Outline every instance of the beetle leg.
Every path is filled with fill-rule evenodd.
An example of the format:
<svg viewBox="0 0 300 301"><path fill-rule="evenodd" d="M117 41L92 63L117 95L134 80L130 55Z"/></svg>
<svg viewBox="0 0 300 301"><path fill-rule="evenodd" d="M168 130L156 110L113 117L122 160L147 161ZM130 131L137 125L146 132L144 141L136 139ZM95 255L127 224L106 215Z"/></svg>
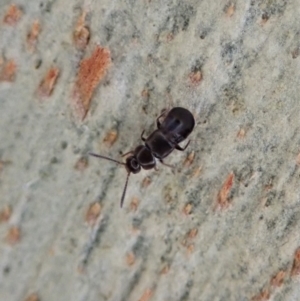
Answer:
<svg viewBox="0 0 300 301"><path fill-rule="evenodd" d="M164 163L162 159L158 160L160 161L160 163L168 167L173 168L174 168L174 166L169 164Z"/></svg>
<svg viewBox="0 0 300 301"><path fill-rule="evenodd" d="M157 128L160 129L161 125L160 120L159 122L159 118L163 115L160 115L156 120Z"/></svg>
<svg viewBox="0 0 300 301"><path fill-rule="evenodd" d="M135 151L130 151L126 153L121 156L122 157L124 157L128 155L129 154L133 154L134 152Z"/></svg>
<svg viewBox="0 0 300 301"><path fill-rule="evenodd" d="M175 149L182 151L184 151L186 149L190 142L190 139L187 144L186 143L185 147L181 148L183 147L181 147L177 144L175 147Z"/></svg>
<svg viewBox="0 0 300 301"><path fill-rule="evenodd" d="M143 135L145 131L144 129L141 134L141 140L145 142L146 140L147 139L143 137Z"/></svg>

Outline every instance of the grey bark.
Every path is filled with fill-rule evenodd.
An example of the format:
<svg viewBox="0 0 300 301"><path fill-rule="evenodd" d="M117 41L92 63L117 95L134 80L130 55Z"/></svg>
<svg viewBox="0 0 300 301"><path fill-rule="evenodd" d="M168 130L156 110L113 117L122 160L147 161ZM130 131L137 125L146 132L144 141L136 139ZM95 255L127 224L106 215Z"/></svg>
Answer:
<svg viewBox="0 0 300 301"><path fill-rule="evenodd" d="M8 204L13 210L8 222L0 224L0 299L18 301L36 291L41 301L62 300L139 300L148 289L152 292L151 300L249 300L267 287L273 300L295 300L300 298L299 278L291 276L294 252L300 245L299 229L300 223L299 167L296 162L300 147L299 89L300 67L299 46L300 10L299 1L235 1L230 9L231 2L209 1L95 1L87 3L60 0L44 2L19 0L16 4L20 5L24 13L16 26L0 25L0 45L3 58L13 58L17 63L16 81L9 83L0 82L0 160L5 161L0 180L0 209ZM176 166L175 171L160 165L158 171L146 171L131 176L123 210L119 205L126 173L124 169L110 162L89 158L88 167L81 172L73 168L79 158L91 150L120 160L120 151L127 152L140 143L140 134L144 128L148 134L155 129L155 119L163 108L182 105L194 113L198 125L191 136L193 140L185 153L174 151L165 162ZM97 43L110 50L113 62L94 94L89 114L82 123L77 122L70 112L73 85L80 59L90 54ZM87 22L92 38L83 54L73 46L72 33L82 9L88 10ZM35 92L43 75L52 64L58 66L61 72L52 95L42 103L37 99ZM25 50L26 35L34 19L41 20L42 29L35 53L31 54ZM234 181L229 197L230 206L216 210L218 194L230 172L234 172ZM85 221L85 215L92 202L101 203L101 214L92 228ZM15 224L21 231L20 241L11 247L5 239L8 229ZM287 271L284 282L278 289L270 285L271 278L281 270ZM110 129L117 129L118 139L110 148L102 141ZM186 155L195 151L195 159L189 167L183 167ZM189 75L201 71L202 81L193 84ZM133 196L140 200L137 211L129 210ZM1 1L0 8L2 17L11 1ZM148 187L142 187L141 183L147 175L152 180ZM198 229L195 238L186 238L191 229ZM186 204L191 204L191 213L183 213ZM201 166L200 175L192 177L194 170ZM242 128L245 132L244 138L237 134ZM133 262L128 262L128 253L133 255ZM148 97L142 96L142 90L148 90Z"/></svg>

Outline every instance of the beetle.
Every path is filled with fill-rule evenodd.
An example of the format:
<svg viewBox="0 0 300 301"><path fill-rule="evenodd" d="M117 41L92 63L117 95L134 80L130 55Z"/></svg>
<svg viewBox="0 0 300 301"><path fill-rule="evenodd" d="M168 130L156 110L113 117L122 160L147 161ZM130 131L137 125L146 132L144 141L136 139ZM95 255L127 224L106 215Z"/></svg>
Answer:
<svg viewBox="0 0 300 301"><path fill-rule="evenodd" d="M127 172L127 176L121 199L120 206L122 208L125 196L129 177L131 173L135 174L140 172L141 168L148 170L156 167L156 160L158 160L164 165L171 167L170 165L164 163L163 159L166 157L175 149L182 151L186 149L190 142L190 139L183 148L179 144L188 137L193 130L195 123L194 117L190 111L181 107L175 107L168 111L164 111L156 120L157 129L146 138L144 136L144 130L141 135L141 139L144 143L144 145L138 145L135 149L124 154L123 156L131 155L127 157L125 163L108 157L93 153L89 153L89 155L99 158L108 160L125 166ZM162 122L159 120L164 117Z"/></svg>

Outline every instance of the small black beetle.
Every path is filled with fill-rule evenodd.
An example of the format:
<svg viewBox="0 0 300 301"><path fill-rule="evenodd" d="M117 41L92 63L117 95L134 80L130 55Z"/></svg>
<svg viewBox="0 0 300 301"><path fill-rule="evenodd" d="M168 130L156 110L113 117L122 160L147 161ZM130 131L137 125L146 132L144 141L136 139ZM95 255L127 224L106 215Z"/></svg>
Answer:
<svg viewBox="0 0 300 301"><path fill-rule="evenodd" d="M126 158L126 162L121 162L108 157L92 153L89 154L96 157L109 160L125 166L128 174L127 175L126 182L124 187L120 205L122 208L124 200L130 173L136 174L136 173L140 172L141 168L148 170L156 167L156 158L163 164L169 166L163 162L163 158L167 157L174 149L184 151L190 143L190 140L183 148L179 146L179 143L186 139L193 129L195 124L194 118L191 112L184 108L180 107L175 107L168 112L164 112L156 119L157 129L147 138L143 138L144 130L141 135L141 138L145 145L140 145L136 147L134 151L131 151L123 155L124 156L131 154L130 156ZM164 117L165 117L162 123L160 122L160 118Z"/></svg>

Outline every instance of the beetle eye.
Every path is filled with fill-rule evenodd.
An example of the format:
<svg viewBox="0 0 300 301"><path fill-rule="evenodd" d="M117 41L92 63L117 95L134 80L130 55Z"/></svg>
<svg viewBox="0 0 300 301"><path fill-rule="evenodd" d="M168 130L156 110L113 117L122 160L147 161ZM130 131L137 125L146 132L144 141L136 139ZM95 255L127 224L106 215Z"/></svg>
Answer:
<svg viewBox="0 0 300 301"><path fill-rule="evenodd" d="M137 169L139 166L139 165L136 159L133 158L131 161L131 165L133 169Z"/></svg>
<svg viewBox="0 0 300 301"><path fill-rule="evenodd" d="M128 172L137 173L141 170L141 167L138 161L135 157L130 157L126 159L126 167L128 171Z"/></svg>

